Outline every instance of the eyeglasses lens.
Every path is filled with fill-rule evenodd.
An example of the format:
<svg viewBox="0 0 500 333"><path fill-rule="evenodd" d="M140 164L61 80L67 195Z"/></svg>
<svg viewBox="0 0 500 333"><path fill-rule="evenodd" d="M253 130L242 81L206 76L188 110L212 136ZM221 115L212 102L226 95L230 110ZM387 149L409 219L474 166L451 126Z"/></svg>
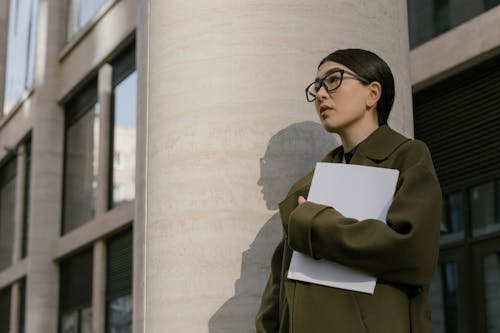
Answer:
<svg viewBox="0 0 500 333"><path fill-rule="evenodd" d="M310 102L314 101L318 92L321 88L322 83L324 85L327 91L331 91L337 89L340 85L342 81L342 72L333 72L326 77L322 80L316 81L307 88L306 94L307 100Z"/></svg>

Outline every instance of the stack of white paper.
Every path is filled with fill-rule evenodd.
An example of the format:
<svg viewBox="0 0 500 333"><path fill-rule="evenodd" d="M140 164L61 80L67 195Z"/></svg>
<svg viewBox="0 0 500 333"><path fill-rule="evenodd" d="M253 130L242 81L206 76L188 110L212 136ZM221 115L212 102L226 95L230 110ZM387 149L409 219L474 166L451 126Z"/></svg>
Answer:
<svg viewBox="0 0 500 333"><path fill-rule="evenodd" d="M386 215L393 198L399 174L398 170L347 164L319 162L316 167L307 200L313 202L333 207L345 216L361 220L372 218L379 220L385 223ZM316 260L298 252L294 251L292 257L287 278L323 285L373 294L376 278L367 274L327 260Z"/></svg>

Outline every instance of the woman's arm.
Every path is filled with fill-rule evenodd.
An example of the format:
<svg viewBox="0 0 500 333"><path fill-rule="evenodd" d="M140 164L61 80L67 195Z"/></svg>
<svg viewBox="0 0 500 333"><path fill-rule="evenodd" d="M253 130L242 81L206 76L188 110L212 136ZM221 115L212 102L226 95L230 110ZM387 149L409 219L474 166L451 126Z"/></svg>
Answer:
<svg viewBox="0 0 500 333"><path fill-rule="evenodd" d="M291 248L315 258L322 258L340 263L369 273L383 280L404 284L417 285L430 283L439 252L439 235L441 212L441 192L427 147L421 142L415 140L410 142L404 149L397 189L386 219L387 224L371 219L361 221L344 216L332 207L306 202L298 206L291 212L288 222L288 243Z"/></svg>

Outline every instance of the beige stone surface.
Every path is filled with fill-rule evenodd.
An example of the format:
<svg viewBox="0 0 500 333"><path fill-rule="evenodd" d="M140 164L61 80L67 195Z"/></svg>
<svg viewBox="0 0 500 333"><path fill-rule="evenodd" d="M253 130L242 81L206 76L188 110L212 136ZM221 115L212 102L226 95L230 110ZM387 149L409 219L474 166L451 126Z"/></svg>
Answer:
<svg viewBox="0 0 500 333"><path fill-rule="evenodd" d="M136 164L135 187L136 193L133 228L133 233L134 237L133 242L133 264L134 268L133 277L133 328L134 332L145 332L144 322L145 302L145 239L146 235L145 224L147 209L147 199L146 184L148 141L147 125L148 117L148 95L149 87L148 82L149 54L149 19L148 15L149 11L149 2L138 2L137 20L138 24L137 29L136 53L137 85L137 103Z"/></svg>
<svg viewBox="0 0 500 333"><path fill-rule="evenodd" d="M1 271L0 272L0 290L10 285L16 281L20 279L27 274L29 264L29 260L25 258L13 265Z"/></svg>
<svg viewBox="0 0 500 333"><path fill-rule="evenodd" d="M252 332L254 318L268 273L270 256L280 237L281 226L276 209L291 183L312 168L315 162L338 143L317 124L313 106L305 102L304 88L315 77L317 64L324 56L338 48L359 47L375 51L388 61L396 76L397 98L391 124L408 135L412 135L411 94L408 69L408 41L405 3L398 1L300 1L248 2L224 1L185 2L152 0L141 5L142 20L147 21L147 59L138 58L147 69L147 84L139 86L139 102L147 104L147 164L143 170L147 178L146 194L145 253L145 331L149 333L162 332Z"/></svg>
<svg viewBox="0 0 500 333"><path fill-rule="evenodd" d="M57 265L52 259L52 244L59 236L60 231L61 207L63 137L64 121L62 111L57 103L56 96L59 75L57 55L58 32L61 27L59 11L60 2L45 0L40 0L38 21L35 81L35 93L33 97L33 103L36 107L36 112L33 112L33 133L31 181L29 216L30 225L29 230L29 257L28 276L26 286L26 324L25 328L26 333L45 332L57 332L59 295L58 288L59 273Z"/></svg>
<svg viewBox="0 0 500 333"><path fill-rule="evenodd" d="M411 81L414 91L420 90L444 78L459 72L491 57L500 53L500 5L490 10L419 46L411 51L410 56Z"/></svg>
<svg viewBox="0 0 500 333"><path fill-rule="evenodd" d="M0 159L3 159L8 152L3 148L15 149L17 145L28 133L32 127L33 101L32 96L31 96L23 102L16 110L10 113L4 118L0 120Z"/></svg>

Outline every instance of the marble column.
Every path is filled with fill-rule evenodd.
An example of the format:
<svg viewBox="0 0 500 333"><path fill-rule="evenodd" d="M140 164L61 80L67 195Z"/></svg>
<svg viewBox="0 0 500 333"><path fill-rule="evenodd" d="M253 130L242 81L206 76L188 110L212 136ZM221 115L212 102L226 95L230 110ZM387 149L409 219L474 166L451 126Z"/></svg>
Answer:
<svg viewBox="0 0 500 333"><path fill-rule="evenodd" d="M137 197L145 197L144 209L145 223L140 225L145 245L142 251L145 291L143 308L138 309L144 316L140 332L211 332L254 332L253 322L268 273L270 256L280 237L281 227L276 207L291 183L311 169L318 159L338 143L324 133L318 124L313 106L305 102L304 88L315 76L318 62L329 53L340 48L360 47L374 51L387 61L395 74L397 95L390 123L395 129L412 136L412 120L406 2L393 0L369 1L316 0L308 1L261 1L243 2L226 0L194 2L152 0L139 3L142 26L137 38L147 38L138 64L145 72L138 93L146 123L142 131L147 141L144 166L139 170L146 182Z"/></svg>
<svg viewBox="0 0 500 333"><path fill-rule="evenodd" d="M60 49L60 34L63 14L61 1L39 0L35 80L35 92L32 103L37 106L33 111L33 136L31 174L29 219L30 223L29 234L29 262L26 286L26 333L51 332L57 332L58 322L59 288L58 289L59 273L58 266L53 260L53 242L59 238L61 227L61 209L63 162L64 115L57 99L58 88L60 83L58 54Z"/></svg>
<svg viewBox="0 0 500 333"><path fill-rule="evenodd" d="M100 68L98 75L98 99L100 111L99 136L99 149L98 184L98 190L96 194L96 216L102 215L108 211L109 173L109 168L110 160L109 156L110 148L111 96L112 88L112 65L106 64ZM92 317L93 325L92 333L105 333L106 305L106 243L104 239L99 239L94 243L93 254L93 290L92 299L93 315Z"/></svg>

